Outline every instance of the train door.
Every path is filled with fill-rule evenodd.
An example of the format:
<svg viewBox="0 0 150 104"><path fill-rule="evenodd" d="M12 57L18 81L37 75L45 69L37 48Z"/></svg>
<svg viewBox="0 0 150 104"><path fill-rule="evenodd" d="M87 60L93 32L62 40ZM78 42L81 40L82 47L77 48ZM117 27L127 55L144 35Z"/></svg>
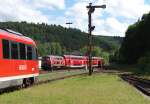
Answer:
<svg viewBox="0 0 150 104"><path fill-rule="evenodd" d="M23 43L18 43L19 51L19 60L17 64L19 66L17 67L19 71L20 72L24 74L26 73L28 66L27 67L27 62L26 61L27 57L26 53L27 53L26 45Z"/></svg>
<svg viewBox="0 0 150 104"><path fill-rule="evenodd" d="M36 48L32 46L28 45L27 46L27 62L26 60L27 64L27 67L28 73L32 74L35 73L39 73L37 72L38 70L38 66L37 55Z"/></svg>

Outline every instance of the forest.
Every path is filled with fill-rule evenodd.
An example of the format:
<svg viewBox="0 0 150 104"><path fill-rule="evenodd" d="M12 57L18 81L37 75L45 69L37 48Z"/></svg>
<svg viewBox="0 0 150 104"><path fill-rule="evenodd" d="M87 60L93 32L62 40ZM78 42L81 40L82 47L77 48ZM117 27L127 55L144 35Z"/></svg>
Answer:
<svg viewBox="0 0 150 104"><path fill-rule="evenodd" d="M150 42L150 13L146 14L144 14L137 22L129 26L126 32L126 35L121 46L121 47L117 53L116 51L116 56L114 56L118 59L116 59L119 63L128 64L137 64L139 68L139 71L145 73L146 75L146 73L150 74Z"/></svg>
<svg viewBox="0 0 150 104"><path fill-rule="evenodd" d="M50 25L43 23L39 24L41 23L34 24L36 23L18 22L0 22L0 28L4 28L11 29L15 31L17 31L35 40L37 44L39 55L42 56L51 54L56 55L70 54L81 55L87 55L88 36L88 34L78 29L72 28L66 28L62 26L58 25ZM108 59L110 54L112 54L118 49L119 49L121 43L123 39L123 38L120 37L116 37L98 36L93 35L93 53L92 51L93 56L102 56L107 58L108 61Z"/></svg>

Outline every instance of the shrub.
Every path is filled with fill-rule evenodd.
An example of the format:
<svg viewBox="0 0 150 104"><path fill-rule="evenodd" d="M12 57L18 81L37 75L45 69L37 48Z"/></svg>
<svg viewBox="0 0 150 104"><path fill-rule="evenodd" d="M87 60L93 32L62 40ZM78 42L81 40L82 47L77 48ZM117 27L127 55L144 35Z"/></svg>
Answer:
<svg viewBox="0 0 150 104"><path fill-rule="evenodd" d="M145 56L140 58L139 58L138 62L138 66L137 73L140 74L147 74L145 75L150 74L150 56Z"/></svg>

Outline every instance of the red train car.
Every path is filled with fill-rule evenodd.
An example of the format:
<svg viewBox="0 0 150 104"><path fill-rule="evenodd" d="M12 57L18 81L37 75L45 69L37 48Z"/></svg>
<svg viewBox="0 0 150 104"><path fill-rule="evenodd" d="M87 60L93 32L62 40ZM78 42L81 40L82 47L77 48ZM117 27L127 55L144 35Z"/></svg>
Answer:
<svg viewBox="0 0 150 104"><path fill-rule="evenodd" d="M65 67L72 68L80 68L87 67L87 60L85 56L81 56L69 55L64 55L65 65Z"/></svg>
<svg viewBox="0 0 150 104"><path fill-rule="evenodd" d="M60 68L64 67L65 64L64 59L62 56L50 55L43 57L42 60L42 68L46 70L53 70L55 68Z"/></svg>
<svg viewBox="0 0 150 104"><path fill-rule="evenodd" d="M8 87L24 85L24 86L28 86L34 82L39 73L38 70L38 64L37 55L36 46L35 42L31 39L22 35L23 34L18 33L8 29L0 29L0 89L6 88Z"/></svg>
<svg viewBox="0 0 150 104"><path fill-rule="evenodd" d="M92 66L95 67L102 67L104 63L103 58L99 57L92 57Z"/></svg>

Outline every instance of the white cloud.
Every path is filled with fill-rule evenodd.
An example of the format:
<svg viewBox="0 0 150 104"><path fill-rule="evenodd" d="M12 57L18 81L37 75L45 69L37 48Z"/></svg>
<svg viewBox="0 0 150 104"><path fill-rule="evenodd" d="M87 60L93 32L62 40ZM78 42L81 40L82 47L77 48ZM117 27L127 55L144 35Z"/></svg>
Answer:
<svg viewBox="0 0 150 104"><path fill-rule="evenodd" d="M21 21L36 22L34 23L41 22L48 22L48 20L46 16L41 13L41 11L37 10L24 2L25 1L19 0L4 0L6 1L0 0L1 4L0 9L0 21Z"/></svg>
<svg viewBox="0 0 150 104"><path fill-rule="evenodd" d="M59 24L67 27L69 26L66 26L65 22L70 21L74 24L70 26L81 29L83 31L88 31L88 16L86 7L89 3L85 2L82 1L89 1L87 0L73 0L77 2L75 3L70 7L66 7L66 0L0 0L1 5L0 6L0 21L22 21L33 22L38 23L45 22L49 24ZM117 35L124 36L126 30L128 26L128 25L132 24L140 18L143 14L143 13L147 13L150 9L150 5L145 3L144 0L106 0L107 4L106 2L107 7L105 10L101 9L96 9L96 10L92 16L93 20L93 25L96 26L95 30L92 32L96 35L100 34L107 35ZM98 1L93 4L95 5L99 5L103 4L103 0L96 0ZM55 14L54 10L55 12L56 10L56 16ZM60 13L62 15L59 15L59 11ZM63 15L63 11L65 11L64 13ZM93 1L95 0L90 0Z"/></svg>
<svg viewBox="0 0 150 104"><path fill-rule="evenodd" d="M36 7L43 8L48 8L52 9L54 7L60 9L65 9L65 1L63 0L37 0L39 1L35 0L31 0L30 2L32 2L34 6L35 4Z"/></svg>
<svg viewBox="0 0 150 104"><path fill-rule="evenodd" d="M130 19L136 19L142 15L144 13L148 13L146 12L150 11L150 5L146 4L145 4L144 0L114 0L116 1L112 0L109 0L108 4L107 2L107 12L116 17L122 16L127 18Z"/></svg>
<svg viewBox="0 0 150 104"><path fill-rule="evenodd" d="M126 30L128 26L128 25L132 24L140 18L143 14L144 13L148 13L149 10L150 12L150 5L146 4L145 4L144 0L106 0L106 3L107 7L105 10L101 9L96 9L96 10L92 16L93 16L93 25L97 26L93 32L95 35L101 34L106 35L117 35L124 36ZM88 5L87 1L86 3L79 0L73 7L69 8L69 9L66 13L66 15L72 17L77 27L85 31L87 31L87 22L88 24L87 16L87 12L86 5ZM103 4L103 0L96 0L98 1L93 4L95 5L101 5Z"/></svg>
<svg viewBox="0 0 150 104"><path fill-rule="evenodd" d="M44 14L41 9L41 8L46 9L52 9L56 8L61 9L65 9L65 5L64 0L37 0L39 1L35 0L0 0L1 5L0 6L0 21L24 21L38 23L36 22L43 23L41 22L50 23L49 18L51 18L51 15L47 14ZM53 19L55 19L54 17Z"/></svg>
<svg viewBox="0 0 150 104"><path fill-rule="evenodd" d="M109 25L112 30L115 30L119 32L120 33L123 31L125 31L127 27L127 24L124 23L124 24L120 22L115 18L108 18L107 17L106 24L110 24Z"/></svg>
<svg viewBox="0 0 150 104"><path fill-rule="evenodd" d="M73 24L73 26L76 28L78 28L85 31L87 30L87 25L86 24L88 23L86 23L88 20L87 13L87 9L84 7L86 7L86 3L81 3L83 2L79 3L81 2L74 4L75 5L71 7L65 12L66 18L69 18L67 19L73 21L74 26Z"/></svg>
<svg viewBox="0 0 150 104"><path fill-rule="evenodd" d="M76 4L67 10L65 14L69 16L75 17L78 18L87 18L87 10L85 6L86 6L86 3L76 3Z"/></svg>

